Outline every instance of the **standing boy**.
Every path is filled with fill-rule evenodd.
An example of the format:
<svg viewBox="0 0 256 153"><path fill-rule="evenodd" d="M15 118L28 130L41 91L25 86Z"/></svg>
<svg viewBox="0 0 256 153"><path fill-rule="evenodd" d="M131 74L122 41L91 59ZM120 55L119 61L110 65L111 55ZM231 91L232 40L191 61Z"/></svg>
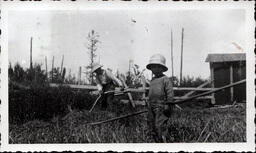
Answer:
<svg viewBox="0 0 256 153"><path fill-rule="evenodd" d="M166 105L164 105L164 102L173 102L173 86L171 81L168 77L163 74L163 72L167 71L168 69L165 64L166 62L165 57L160 54L156 54L152 56L151 57L149 63L146 67L147 69L151 70L154 76L153 77L150 83L149 94L149 101L148 105L149 111L148 116L149 134L154 137L153 138L155 142L166 142L167 137L168 133L168 122L170 115L172 111L172 106Z"/></svg>
<svg viewBox="0 0 256 153"><path fill-rule="evenodd" d="M108 70L102 69L103 66L97 63L94 63L92 67L92 73L95 73L96 75L96 81L98 90L102 95L102 102L101 100L102 105L102 109L106 109L109 104L110 104L113 99L114 95L114 93L103 94L107 91L114 90L116 85L123 88L123 85L120 80L119 80Z"/></svg>

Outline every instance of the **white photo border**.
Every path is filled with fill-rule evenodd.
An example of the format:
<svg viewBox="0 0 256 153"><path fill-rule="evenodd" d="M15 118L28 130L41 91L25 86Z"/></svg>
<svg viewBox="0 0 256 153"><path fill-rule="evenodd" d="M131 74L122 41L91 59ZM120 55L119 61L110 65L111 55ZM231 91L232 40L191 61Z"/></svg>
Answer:
<svg viewBox="0 0 256 153"><path fill-rule="evenodd" d="M254 30L255 26L254 15L254 2L243 1L239 2L193 2L155 2L151 1L145 2L134 1L128 2L116 2L110 1L106 2L98 1L89 2L79 1L72 2L68 1L56 2L49 1L35 2L9 2L3 2L1 10L2 30L1 45L2 43L1 58L1 95L2 104L1 117L2 124L1 131L1 151L65 151L69 150L76 151L134 151L171 151L175 152L180 151L204 151L208 152L215 151L255 151L255 126L254 122L255 112L254 102L255 94L255 88L254 81L255 77L254 68L255 64L254 45ZM134 9L146 8L151 9L185 9L183 10L192 9L246 9L246 33L248 37L246 39L246 81L247 79L246 88L246 106L246 134L247 142L243 143L175 143L161 144L151 143L153 144L145 143L140 143L126 144L122 143L108 144L9 144L9 140L8 136L9 132L8 115L8 39L8 11L15 10L72 10L108 9L128 9Z"/></svg>

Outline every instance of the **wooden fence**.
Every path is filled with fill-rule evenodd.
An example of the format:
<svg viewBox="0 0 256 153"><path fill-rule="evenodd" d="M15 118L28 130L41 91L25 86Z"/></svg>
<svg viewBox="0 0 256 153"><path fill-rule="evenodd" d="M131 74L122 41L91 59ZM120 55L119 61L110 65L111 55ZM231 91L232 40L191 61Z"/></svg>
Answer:
<svg viewBox="0 0 256 153"><path fill-rule="evenodd" d="M196 88L194 87L174 87L173 89L177 91L190 91L188 95L187 93L185 96L178 97L174 97L174 100L182 100L186 99L189 95L191 95L197 91L203 91L205 92L215 90L215 88L204 88L201 86L200 86ZM77 89L86 90L90 90L92 91L97 90L97 86L89 85L85 85L67 84L62 84L50 83L50 86L52 87L65 86L69 86L70 88ZM144 86L145 87L133 88L129 88L125 89L125 92L126 93L141 93L144 95L149 88ZM204 96L196 98L197 99L207 99L211 100L211 103L214 104L215 98L214 100L214 96L210 95L212 96ZM120 92L120 88L116 88L116 89L114 92L116 96L125 94L121 90ZM145 97L144 97L142 98L147 98ZM133 100L132 103L134 103Z"/></svg>

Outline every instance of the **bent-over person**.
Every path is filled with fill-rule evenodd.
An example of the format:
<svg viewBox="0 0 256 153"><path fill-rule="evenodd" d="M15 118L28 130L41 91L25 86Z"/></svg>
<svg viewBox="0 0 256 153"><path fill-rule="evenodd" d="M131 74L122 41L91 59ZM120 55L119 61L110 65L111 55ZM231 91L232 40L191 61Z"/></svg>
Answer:
<svg viewBox="0 0 256 153"><path fill-rule="evenodd" d="M101 108L104 110L106 110L107 106L112 104L112 101L114 97L114 93L112 93L104 94L104 92L110 91L115 89L116 86L124 88L123 87L123 85L121 81L116 77L108 70L102 69L103 65L101 65L98 63L93 63L92 69L92 73L95 73L96 75L96 82L98 90L102 95L101 100Z"/></svg>
<svg viewBox="0 0 256 153"><path fill-rule="evenodd" d="M165 65L165 57L160 54L154 54L150 59L149 64L145 67L153 72L153 77L150 83L149 91L148 114L148 129L149 127L148 135L151 140L153 138L155 142L166 142L168 137L168 126L169 118L171 114L173 106L174 105L165 105L164 102L173 102L173 97L174 95L173 90L173 86L171 81L168 77L163 74L163 72L167 71L168 69Z"/></svg>

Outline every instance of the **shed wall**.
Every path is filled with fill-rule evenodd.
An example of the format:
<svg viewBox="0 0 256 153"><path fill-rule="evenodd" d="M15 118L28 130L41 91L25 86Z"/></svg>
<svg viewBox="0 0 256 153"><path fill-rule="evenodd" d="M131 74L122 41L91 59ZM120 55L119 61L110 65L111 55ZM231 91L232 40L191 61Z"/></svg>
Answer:
<svg viewBox="0 0 256 153"><path fill-rule="evenodd" d="M241 80L246 79L246 68L245 61L240 61L236 62L226 62L210 63L210 67L213 68L214 74L214 87L218 88L229 84L231 83L230 80L230 67L232 64L233 70L233 82L236 82ZM227 104L231 104L234 102L232 101L231 100L231 91L229 87L228 89L224 89L224 90L215 94L215 100L217 105ZM234 95L234 101L239 102L245 102L246 100L246 84L243 84L233 87Z"/></svg>
<svg viewBox="0 0 256 153"><path fill-rule="evenodd" d="M217 88L230 84L230 75L229 64L225 62L221 63L212 63L211 65L213 66L214 74L214 87ZM229 104L231 103L230 99L231 99L230 89L229 88L227 89L223 89L225 90L216 93L215 96L215 100L217 105Z"/></svg>
<svg viewBox="0 0 256 153"><path fill-rule="evenodd" d="M240 61L242 62L238 62L233 64L234 70L233 76L234 80L234 82L240 81L241 80L246 79L246 65L245 61ZM234 100L238 102L245 102L246 100L246 83L245 83L234 87Z"/></svg>

